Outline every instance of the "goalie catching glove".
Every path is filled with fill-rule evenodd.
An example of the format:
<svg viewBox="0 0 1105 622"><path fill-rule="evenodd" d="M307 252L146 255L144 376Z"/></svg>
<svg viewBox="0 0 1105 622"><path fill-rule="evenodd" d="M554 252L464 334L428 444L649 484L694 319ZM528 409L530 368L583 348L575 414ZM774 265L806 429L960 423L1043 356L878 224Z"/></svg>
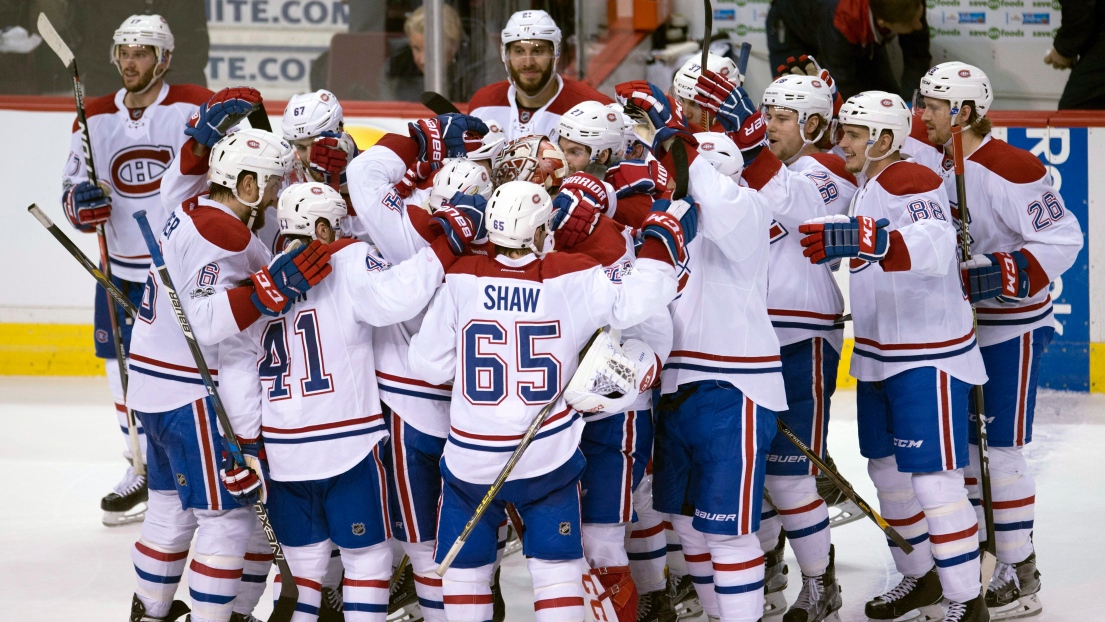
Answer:
<svg viewBox="0 0 1105 622"><path fill-rule="evenodd" d="M648 345L636 339L628 339L624 345L618 342L618 331L610 332L604 329L595 339L580 360L579 366L565 389L564 396L568 405L581 413L595 413L599 412L618 413L629 407L641 392L649 390L659 378L659 360Z"/></svg>

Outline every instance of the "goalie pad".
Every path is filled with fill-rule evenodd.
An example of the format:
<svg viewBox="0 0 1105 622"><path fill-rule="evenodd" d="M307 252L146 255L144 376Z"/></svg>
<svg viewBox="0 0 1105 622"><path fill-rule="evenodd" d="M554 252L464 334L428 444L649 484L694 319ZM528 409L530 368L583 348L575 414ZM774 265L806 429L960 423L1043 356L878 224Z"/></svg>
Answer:
<svg viewBox="0 0 1105 622"><path fill-rule="evenodd" d="M658 359L649 346L640 340L630 339L623 345L618 343L619 337L618 332L611 333L602 331L585 354L565 391L565 402L581 413L595 413L599 412L618 413L629 407L641 392L651 387L658 378Z"/></svg>
<svg viewBox="0 0 1105 622"><path fill-rule="evenodd" d="M638 593L628 566L593 568L583 575L583 585L587 601L586 618L587 622L636 622L638 611Z"/></svg>

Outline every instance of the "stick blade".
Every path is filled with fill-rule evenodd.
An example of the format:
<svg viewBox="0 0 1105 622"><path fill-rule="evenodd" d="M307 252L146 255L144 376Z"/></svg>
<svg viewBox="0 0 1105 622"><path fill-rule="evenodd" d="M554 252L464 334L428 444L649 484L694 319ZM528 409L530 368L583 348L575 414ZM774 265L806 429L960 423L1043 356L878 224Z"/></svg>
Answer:
<svg viewBox="0 0 1105 622"><path fill-rule="evenodd" d="M37 21L37 25L39 33L47 44L61 60L67 68L73 64L74 56L72 52L62 39L48 18L44 13L40 13Z"/></svg>
<svg viewBox="0 0 1105 622"><path fill-rule="evenodd" d="M424 91L420 97L421 103L437 115L453 113L458 113L459 109L449 100L441 94L431 91Z"/></svg>

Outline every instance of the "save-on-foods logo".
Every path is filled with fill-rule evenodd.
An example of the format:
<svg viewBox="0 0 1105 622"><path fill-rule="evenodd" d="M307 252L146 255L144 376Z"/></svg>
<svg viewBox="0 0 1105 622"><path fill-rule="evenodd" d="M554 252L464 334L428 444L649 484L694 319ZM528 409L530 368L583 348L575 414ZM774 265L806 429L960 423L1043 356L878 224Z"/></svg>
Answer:
<svg viewBox="0 0 1105 622"><path fill-rule="evenodd" d="M745 36L751 33L765 33L766 29L761 26L751 26L739 22L733 30L739 36Z"/></svg>
<svg viewBox="0 0 1105 622"><path fill-rule="evenodd" d="M1025 5L1024 0L970 0L968 4L969 7L985 7L991 10L997 10L1003 7L1024 7Z"/></svg>
<svg viewBox="0 0 1105 622"><path fill-rule="evenodd" d="M958 23L963 24L986 24L986 14L983 12L958 12Z"/></svg>
<svg viewBox="0 0 1105 622"><path fill-rule="evenodd" d="M949 29L934 27L930 27L930 37L959 37L963 35L960 30L956 28Z"/></svg>
<svg viewBox="0 0 1105 622"><path fill-rule="evenodd" d="M997 40L1003 38L1021 38L1025 37L1024 31L1019 29L1015 30L1007 30L994 27L987 30L977 30L973 29L968 31L968 36L973 37L986 37L992 40Z"/></svg>

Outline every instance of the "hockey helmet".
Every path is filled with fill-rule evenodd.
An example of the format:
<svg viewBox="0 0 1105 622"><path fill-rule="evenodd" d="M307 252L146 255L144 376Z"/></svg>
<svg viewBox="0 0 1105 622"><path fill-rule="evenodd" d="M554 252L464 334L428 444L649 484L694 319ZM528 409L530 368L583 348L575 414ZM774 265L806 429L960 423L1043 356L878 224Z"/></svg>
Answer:
<svg viewBox="0 0 1105 622"><path fill-rule="evenodd" d="M259 206L262 196L252 203L245 202L237 195L237 181L240 173L247 171L256 174L258 187L263 191L272 178L281 178L290 171L294 160L294 152L288 143L270 132L252 128L242 130L226 136L214 145L209 156L209 182L229 188L236 199L251 207Z"/></svg>
<svg viewBox="0 0 1105 622"><path fill-rule="evenodd" d="M314 92L295 95L289 100L282 117L281 127L284 139L290 142L302 139L316 137L325 131L336 132L340 130L343 120L343 110L336 96L325 88Z"/></svg>
<svg viewBox="0 0 1105 622"><path fill-rule="evenodd" d="M510 44L517 41L530 40L545 40L553 43L554 51L554 57L559 58L562 35L560 29L550 15L545 10L528 10L515 12L509 19L506 25L501 32L501 58L504 63L508 63L508 56L507 51Z"/></svg>
<svg viewBox="0 0 1105 622"><path fill-rule="evenodd" d="M923 96L948 101L951 108L950 112L953 117L958 114L963 103L967 101L974 102L975 111L980 118L985 115L993 101L993 91L987 75L978 67L957 61L953 61L940 64L930 69L921 79L919 91L914 103L916 108L924 109Z"/></svg>
<svg viewBox="0 0 1105 622"><path fill-rule="evenodd" d="M677 71L673 79L672 92L678 97L685 100L693 101L696 91L695 86L701 73L700 56L696 55L686 61L682 67ZM711 71L718 74L739 85L743 82L735 63L727 57L709 54L707 60L707 68Z"/></svg>
<svg viewBox="0 0 1105 622"><path fill-rule="evenodd" d="M595 162L603 150L610 149L611 155L607 165L612 164L623 157L625 144L625 123L622 114L596 101L585 101L577 104L560 117L558 128L559 137L590 147L590 161Z"/></svg>
<svg viewBox="0 0 1105 622"><path fill-rule="evenodd" d="M552 213L552 203L548 192L540 185L527 181L508 181L495 189L486 209L487 228L489 241L499 246L516 249L529 249L538 253L535 243L536 232L539 228L548 226Z"/></svg>
<svg viewBox="0 0 1105 622"><path fill-rule="evenodd" d="M721 174L728 177L734 177L740 174L743 169L744 162L743 157L736 143L725 133L717 132L699 132L694 135L698 143L698 156L704 159Z"/></svg>
<svg viewBox="0 0 1105 622"><path fill-rule="evenodd" d="M137 45L154 47L158 65L164 63L165 67L159 72L155 71L153 78L142 92L150 88L168 69L174 47L174 38L166 21L161 15L132 15L126 19L114 33L110 57L111 61L122 75L122 68L119 59L119 50L121 46Z"/></svg>
<svg viewBox="0 0 1105 622"><path fill-rule="evenodd" d="M338 192L326 184L313 182L290 185L280 196L277 208L277 215L280 234L287 236L306 236L313 240L317 238L315 231L318 219L323 219L335 232L336 237L341 237L342 224L348 213L347 203Z"/></svg>
<svg viewBox="0 0 1105 622"><path fill-rule="evenodd" d="M853 125L865 127L869 130L868 151L867 156L869 160L873 159L869 153L870 145L877 141L883 130L890 131L893 136L892 146L886 155L901 149L910 133L912 121L912 113L899 95L882 91L866 91L853 96L844 103L839 112L837 130L834 134L834 143L839 142L839 127L845 125Z"/></svg>
<svg viewBox="0 0 1105 622"><path fill-rule="evenodd" d="M480 195L486 199L490 199L493 189L491 180L486 168L481 165L462 158L449 159L436 173L434 177L432 187L427 199L427 206L431 214L447 202L458 192L471 196Z"/></svg>

